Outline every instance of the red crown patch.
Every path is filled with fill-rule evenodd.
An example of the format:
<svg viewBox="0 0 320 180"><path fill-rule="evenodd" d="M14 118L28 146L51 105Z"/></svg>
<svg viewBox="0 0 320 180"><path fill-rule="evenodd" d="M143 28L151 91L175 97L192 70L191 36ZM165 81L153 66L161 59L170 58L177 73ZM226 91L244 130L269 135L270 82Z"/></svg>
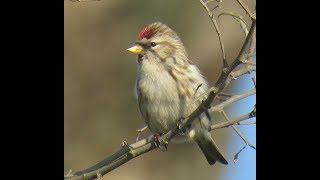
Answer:
<svg viewBox="0 0 320 180"><path fill-rule="evenodd" d="M144 38L149 39L157 32L153 31L155 30L148 27L144 28L139 34L139 39L143 39Z"/></svg>

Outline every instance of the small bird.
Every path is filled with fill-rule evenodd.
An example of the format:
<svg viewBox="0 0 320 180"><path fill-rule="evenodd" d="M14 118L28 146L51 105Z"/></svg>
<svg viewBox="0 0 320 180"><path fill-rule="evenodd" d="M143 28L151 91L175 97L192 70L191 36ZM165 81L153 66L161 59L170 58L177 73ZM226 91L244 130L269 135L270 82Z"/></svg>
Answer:
<svg viewBox="0 0 320 180"><path fill-rule="evenodd" d="M138 55L137 63L138 67L138 73L135 86L135 95L138 101L139 109L150 131L155 134L163 134L175 127L180 119L187 117L198 107L201 102L199 98L208 88L208 83L202 75L197 67L189 58L185 48L177 33L166 25L160 22L155 22L144 28L138 35L138 39L132 47L126 50ZM208 113L203 113L199 118L195 120L190 126L186 128L183 136L196 142L204 154L209 164L212 165L217 161L223 164L228 164L228 163L212 138L209 131L210 127L210 118Z"/></svg>

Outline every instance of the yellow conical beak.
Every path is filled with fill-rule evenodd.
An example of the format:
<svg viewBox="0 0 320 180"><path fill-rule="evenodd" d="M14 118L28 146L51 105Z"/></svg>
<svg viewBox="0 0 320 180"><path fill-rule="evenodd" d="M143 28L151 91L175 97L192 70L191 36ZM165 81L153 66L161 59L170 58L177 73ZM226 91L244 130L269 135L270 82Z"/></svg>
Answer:
<svg viewBox="0 0 320 180"><path fill-rule="evenodd" d="M132 46L133 47L127 49L127 51L129 51L135 54L140 55L138 54L143 54L143 48L139 45L136 45Z"/></svg>

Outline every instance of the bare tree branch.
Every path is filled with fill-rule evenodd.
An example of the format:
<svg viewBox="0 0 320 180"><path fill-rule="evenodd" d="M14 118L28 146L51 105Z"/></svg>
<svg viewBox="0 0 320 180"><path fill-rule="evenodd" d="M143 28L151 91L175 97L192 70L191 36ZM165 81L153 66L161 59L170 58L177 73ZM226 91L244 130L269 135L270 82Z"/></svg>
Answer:
<svg viewBox="0 0 320 180"><path fill-rule="evenodd" d="M224 83L226 88L230 83L232 80L236 80L239 77L243 75L251 72L256 70L256 68L252 66L246 66L236 71L231 72L228 76ZM211 92L216 90L216 87L214 86L210 88L209 88L207 92L205 93L204 93L195 99L191 104L195 103L195 102L199 101L205 97ZM225 93L220 91L217 97L216 98L223 96L226 96ZM229 96L231 96L230 94Z"/></svg>
<svg viewBox="0 0 320 180"><path fill-rule="evenodd" d="M255 62L248 60L244 60L243 63L244 64L255 66L256 66L256 62Z"/></svg>
<svg viewBox="0 0 320 180"><path fill-rule="evenodd" d="M235 95L233 96L227 100L223 102L212 107L211 108L210 110L213 112L222 111L223 109L224 108L234 103L235 102L245 98L252 95L256 93L256 89L255 88L245 93L239 95Z"/></svg>
<svg viewBox="0 0 320 180"><path fill-rule="evenodd" d="M102 176L123 164L134 158L152 150L157 148L153 140L153 136L149 136L148 138L141 140L130 145L123 143L122 148L109 157L102 161L92 167L85 170L74 173L73 175L65 176L64 180L90 179L94 179L101 175ZM249 46L248 42L254 37L255 33L255 21L251 28L248 36L239 55L231 65L226 71L222 71L220 76L218 80L215 84L213 90L209 94L206 100L204 100L198 108L188 117L181 122L181 129L183 129L206 110L209 108L212 102L219 92L224 89L226 81L229 75L234 69L236 67L241 64L241 60L246 58L246 54L245 51ZM177 126L159 138L159 141L164 144L167 144L173 136L174 136L181 131Z"/></svg>
<svg viewBox="0 0 320 180"><path fill-rule="evenodd" d="M248 30L248 26L246 22L242 19L241 15L239 15L229 12L225 12L223 13L222 13L218 15L218 18L219 20L220 16L225 15L231 16L232 17L239 22L241 27L243 30L245 34L245 36L247 36L249 31Z"/></svg>
<svg viewBox="0 0 320 180"><path fill-rule="evenodd" d="M246 114L242 116L236 118L229 121L227 121L222 123L218 123L214 125L211 126L211 130L214 130L222 128L229 127L231 125L240 125L240 123L246 123L241 121L243 121L254 117L256 116L252 116L251 113L247 113L249 114ZM253 124L252 122L251 124Z"/></svg>
<svg viewBox="0 0 320 180"><path fill-rule="evenodd" d="M219 40L222 53L223 59L224 68L228 67L228 62L227 64L226 56L225 52L224 45L222 38L221 33L219 29L218 24L211 10L208 8L207 3L203 2L203 0L199 0L200 2L207 12L214 26L218 36ZM219 7L218 5L217 7Z"/></svg>
<svg viewBox="0 0 320 180"><path fill-rule="evenodd" d="M205 2L206 7L210 2L221 2L217 0L209 0Z"/></svg>
<svg viewBox="0 0 320 180"><path fill-rule="evenodd" d="M249 125L256 124L256 120L254 120L253 121L239 122L235 124L237 125Z"/></svg>
<svg viewBox="0 0 320 180"><path fill-rule="evenodd" d="M207 97L192 114L188 117L182 120L180 125L175 127L165 134L158 138L161 144L168 144L172 138L188 125L190 124L204 112L210 108L211 104L220 92L221 93L230 82L234 78L254 70L253 66L247 66L240 71L234 71L234 69L248 59L248 52L254 52L255 48L256 24L255 18L252 18L253 22L248 34L239 54L229 67L227 66L225 56L224 48L220 32L216 21L212 13L207 6L208 0L205 4L202 0L199 0L209 15L218 34L223 56L224 64L224 68L215 84L211 87ZM157 148L153 135L129 145L124 141L120 149L110 156L90 168L77 172L73 174L69 173L63 178L66 180L91 179L98 178L136 157ZM255 117L255 109L250 113L232 120L229 120L227 116L223 111L223 107L227 106L231 103L247 97L255 93L256 89L254 89L240 95L234 95L227 100L218 105L211 107L216 110L221 109L225 116L229 121L227 122L219 123L211 126L211 130L218 129L224 127L232 126L252 117ZM235 160L238 155L247 145L251 145L249 141L242 137L247 144L235 155Z"/></svg>
<svg viewBox="0 0 320 180"><path fill-rule="evenodd" d="M239 130L233 125L230 126L236 131L236 132L243 140L246 144L247 145L248 145L254 149L256 149L256 147L250 143L248 139L239 131L241 130ZM229 121L231 120L229 118L223 109L222 111L220 111L228 122Z"/></svg>
<svg viewBox="0 0 320 180"><path fill-rule="evenodd" d="M254 149L256 149L256 147L250 143L250 142L234 125L231 125L231 126L236 132L243 140L245 143L244 147L239 150L236 154L235 153L234 160L235 164L238 160L238 158L239 154L243 151L242 150L248 146L249 146ZM237 118L234 120L233 121L240 120L247 119L253 117L255 117L255 113L256 109L255 107L254 110L251 112L238 118ZM221 111L220 111L228 122L230 123L233 120L230 120L224 110L223 110ZM241 121L237 122L238 123ZM233 122L232 124L234 124Z"/></svg>
<svg viewBox="0 0 320 180"><path fill-rule="evenodd" d="M251 72L256 70L256 68L252 66L245 66L245 67L240 69L236 71L231 72L228 77L225 81L225 87L226 87L230 84L232 80L236 80L239 77L243 75Z"/></svg>
<svg viewBox="0 0 320 180"><path fill-rule="evenodd" d="M256 17L249 9L242 1L243 0L237 0L238 2L247 13L248 15L249 13L249 15L252 20L256 20Z"/></svg>

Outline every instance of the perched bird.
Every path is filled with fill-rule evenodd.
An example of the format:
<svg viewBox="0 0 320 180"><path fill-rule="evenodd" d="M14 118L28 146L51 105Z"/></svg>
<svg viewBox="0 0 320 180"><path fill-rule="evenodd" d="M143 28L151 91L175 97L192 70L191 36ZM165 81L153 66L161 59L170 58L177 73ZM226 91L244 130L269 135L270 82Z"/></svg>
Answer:
<svg viewBox="0 0 320 180"><path fill-rule="evenodd" d="M138 100L139 109L149 129L155 134L164 134L176 126L179 119L189 116L197 107L201 102L198 97L205 93L208 88L207 82L200 72L196 65L189 59L185 48L177 33L164 24L159 22L155 22L144 28L139 34L138 39L132 47L126 50L138 55L137 66L138 64L138 73L135 88L135 94ZM195 141L203 152L209 164L212 165L217 161L223 164L229 164L224 157L212 138L209 131L210 125L210 121L209 114L203 113L200 117L193 122L185 131L184 136Z"/></svg>

